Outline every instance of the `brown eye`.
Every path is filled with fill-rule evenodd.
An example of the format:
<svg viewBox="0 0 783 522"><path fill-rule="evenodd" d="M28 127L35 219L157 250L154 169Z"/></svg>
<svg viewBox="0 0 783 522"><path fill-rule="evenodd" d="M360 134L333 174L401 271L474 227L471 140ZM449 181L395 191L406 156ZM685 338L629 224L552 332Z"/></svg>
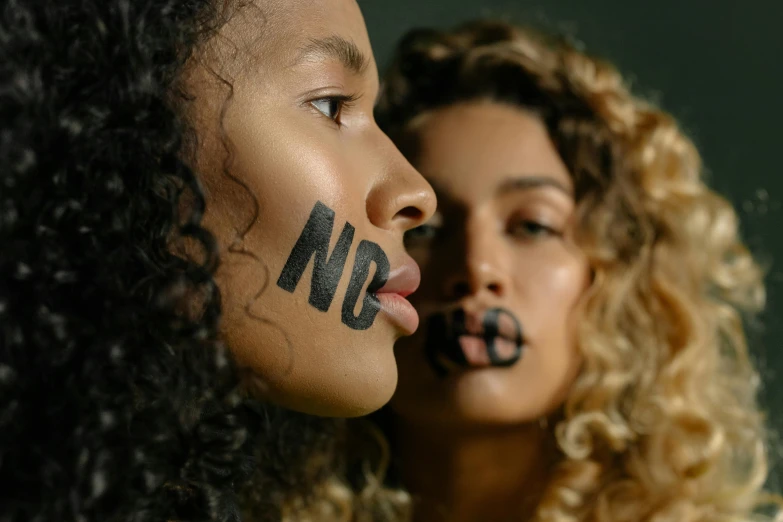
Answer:
<svg viewBox="0 0 783 522"><path fill-rule="evenodd" d="M328 97L326 98L318 99L310 102L312 106L322 114L333 121L338 122L345 101L338 97Z"/></svg>
<svg viewBox="0 0 783 522"><path fill-rule="evenodd" d="M341 119L344 111L348 108L352 107L359 99L361 95L353 94L348 95L341 95L327 96L310 101L309 104L324 116L328 118L338 125L342 125Z"/></svg>

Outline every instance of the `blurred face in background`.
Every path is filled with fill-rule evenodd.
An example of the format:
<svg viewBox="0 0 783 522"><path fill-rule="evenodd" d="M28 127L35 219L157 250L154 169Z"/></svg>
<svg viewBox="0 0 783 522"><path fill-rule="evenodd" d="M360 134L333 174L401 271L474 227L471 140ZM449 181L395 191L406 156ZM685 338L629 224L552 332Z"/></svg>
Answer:
<svg viewBox="0 0 783 522"><path fill-rule="evenodd" d="M571 240L575 207L572 179L538 117L518 108L490 102L474 102L444 107L420 117L412 131L417 139L415 165L435 189L439 207L428 223L407 233L407 249L422 268L422 288L411 298L423 322L415 336L400 341L395 348L401 377L391 405L397 416L416 423L468 426L521 424L546 416L561 405L582 363L575 341L576 308L591 279L587 261Z"/></svg>

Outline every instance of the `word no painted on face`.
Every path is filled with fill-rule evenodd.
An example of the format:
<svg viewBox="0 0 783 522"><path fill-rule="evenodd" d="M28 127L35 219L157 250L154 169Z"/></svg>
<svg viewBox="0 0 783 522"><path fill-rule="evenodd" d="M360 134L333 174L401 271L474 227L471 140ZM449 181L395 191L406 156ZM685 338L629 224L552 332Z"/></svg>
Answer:
<svg viewBox="0 0 783 522"><path fill-rule="evenodd" d="M334 228L335 212L319 200L315 205L277 281L277 286L291 293L294 293L311 259L314 258L312 279L308 304L323 312L328 312L345 269L349 251L353 243L355 228L347 221L330 255L329 248ZM349 283L342 305L341 319L344 324L353 330L365 330L371 327L381 307L380 302L374 293L386 284L389 274L390 266L387 256L379 245L363 239L358 246ZM361 311L355 316L354 311L364 285L368 277L371 263L376 264L376 270L363 299Z"/></svg>

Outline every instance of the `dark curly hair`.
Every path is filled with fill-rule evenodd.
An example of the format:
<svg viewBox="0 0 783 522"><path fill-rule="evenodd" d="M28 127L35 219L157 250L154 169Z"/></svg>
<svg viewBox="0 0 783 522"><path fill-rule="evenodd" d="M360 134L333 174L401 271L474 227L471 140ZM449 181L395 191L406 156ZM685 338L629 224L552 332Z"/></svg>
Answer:
<svg viewBox="0 0 783 522"><path fill-rule="evenodd" d="M0 9L0 470L0 521L227 521L241 518L237 494L254 475L253 487L267 488L269 505L255 511L276 519L275 489L304 486L295 473L310 448L329 441L329 432L317 420L249 402L238 393L235 366L216 335L221 299L212 275L219 264L215 239L200 223L205 206L204 194L183 153L196 146L195 134L176 108L189 98L178 86L179 75L195 48L209 39L240 6L223 7L209 0L7 0ZM173 254L172 242L183 241L200 246L197 258ZM181 310L185 298L199 302L198 312Z"/></svg>

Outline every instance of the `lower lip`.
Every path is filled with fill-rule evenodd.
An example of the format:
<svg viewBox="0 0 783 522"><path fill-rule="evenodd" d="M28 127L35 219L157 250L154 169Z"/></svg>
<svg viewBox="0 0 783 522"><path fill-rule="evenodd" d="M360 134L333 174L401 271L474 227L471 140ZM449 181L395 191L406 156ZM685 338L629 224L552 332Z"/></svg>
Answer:
<svg viewBox="0 0 783 522"><path fill-rule="evenodd" d="M489 356L486 340L478 336L466 335L458 336L457 343L464 356L468 367L480 368L493 366ZM509 358L517 349L514 343L504 338L499 337L495 337L494 341L496 349L502 358Z"/></svg>
<svg viewBox="0 0 783 522"><path fill-rule="evenodd" d="M487 352L487 345L485 340L481 338L472 336L460 336L458 339L458 343L464 355L468 365L476 367L485 367L491 365L491 361Z"/></svg>
<svg viewBox="0 0 783 522"><path fill-rule="evenodd" d="M400 295L395 293L377 293L376 295L381 305L382 311L407 335L412 335L417 330L419 323L419 317L417 312L408 300Z"/></svg>

